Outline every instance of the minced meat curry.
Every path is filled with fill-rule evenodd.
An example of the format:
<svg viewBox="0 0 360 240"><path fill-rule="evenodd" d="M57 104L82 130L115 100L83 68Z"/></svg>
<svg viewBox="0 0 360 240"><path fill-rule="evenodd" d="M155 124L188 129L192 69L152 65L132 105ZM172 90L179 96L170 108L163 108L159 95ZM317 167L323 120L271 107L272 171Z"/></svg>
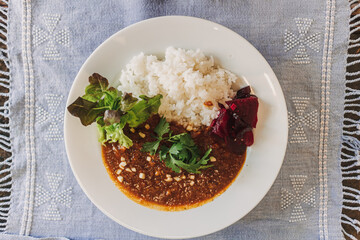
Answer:
<svg viewBox="0 0 360 240"><path fill-rule="evenodd" d="M133 140L133 146L128 149L121 146L117 143L105 143L102 147L102 151L104 164L110 176L120 190L133 200L143 205L153 208L170 211L176 211L188 209L199 206L212 200L226 190L235 179L239 173L244 163L246 154L239 155L232 152L227 149L224 141L220 141L211 132L210 128L206 128L195 131L190 131L191 136L203 154L208 148L212 148L210 162L213 166L206 169L202 169L200 174L189 173L183 170L179 173L174 172L170 168L166 167L163 161L160 161L158 154L152 156L147 152L142 152L141 150L144 143L152 141L153 130L158 123L160 119L159 115L154 115L143 124L135 129L131 128L124 129L125 134ZM185 128L175 123L171 123L170 128L175 134L186 132Z"/></svg>

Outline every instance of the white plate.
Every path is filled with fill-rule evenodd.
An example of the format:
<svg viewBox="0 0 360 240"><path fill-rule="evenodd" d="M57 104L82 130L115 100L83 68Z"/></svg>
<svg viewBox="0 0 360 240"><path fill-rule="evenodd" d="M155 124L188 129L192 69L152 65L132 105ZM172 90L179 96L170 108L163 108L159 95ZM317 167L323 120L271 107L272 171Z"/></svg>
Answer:
<svg viewBox="0 0 360 240"><path fill-rule="evenodd" d="M287 111L282 91L277 79L269 65L259 52L248 42L236 33L218 24L205 20L191 17L177 16L168 16L146 20L130 26L118 32L109 38L94 51L81 68L73 84L67 100L67 105L71 104L77 97L83 95L85 87L88 83L88 78L92 73L97 72L111 80L115 78L133 56L141 52L148 54L164 54L165 49L169 46L191 49L199 48L208 55L213 55L219 63L239 76L250 85L260 101L258 116L259 121L255 132L255 143L248 151L246 162L239 176L226 192L212 202L191 210L176 212L166 212L149 209L138 204L129 199L114 186L102 163L100 145L97 141L97 136L95 124L89 127L83 127L78 119L72 116L66 111L65 115L64 128L66 149L71 167L76 178L83 190L89 198L99 209L116 222L128 228L146 235L164 238L187 238L200 236L212 233L228 226L242 218L258 204L268 191L273 183L281 167L286 148L288 132Z"/></svg>

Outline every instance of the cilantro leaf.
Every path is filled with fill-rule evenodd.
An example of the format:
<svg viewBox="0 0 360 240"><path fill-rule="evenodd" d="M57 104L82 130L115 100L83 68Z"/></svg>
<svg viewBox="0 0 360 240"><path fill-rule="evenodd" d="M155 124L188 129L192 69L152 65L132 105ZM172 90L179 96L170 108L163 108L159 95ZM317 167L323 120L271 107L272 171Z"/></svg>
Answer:
<svg viewBox="0 0 360 240"><path fill-rule="evenodd" d="M154 130L154 132L158 135L154 137L157 139L157 140L153 142L146 142L143 146L141 150L141 151L148 152L152 155L154 155L157 151L159 147L160 143L163 139L163 135L167 133L169 133L170 129L169 123L165 121L167 120L166 119L162 117L157 125Z"/></svg>
<svg viewBox="0 0 360 240"><path fill-rule="evenodd" d="M160 146L159 157L161 161L162 159L162 161L166 159L167 157L167 156L169 149L167 146L163 145Z"/></svg>
<svg viewBox="0 0 360 240"><path fill-rule="evenodd" d="M162 138L163 135L167 133L169 133L170 129L170 125L169 124L164 117L162 117L159 122L157 126L155 127L154 132L157 134L158 138Z"/></svg>
<svg viewBox="0 0 360 240"><path fill-rule="evenodd" d="M213 165L207 165L209 159L209 155L212 149L208 149L200 159L200 152L195 143L191 137L187 132L182 134L175 135L169 138L173 144L168 151L169 153L167 157L165 158L165 162L166 166L170 167L173 171L178 172L178 168L181 168L191 173L200 173L200 169L211 167Z"/></svg>
<svg viewBox="0 0 360 240"><path fill-rule="evenodd" d="M181 141L179 140L186 135L188 135L188 133L182 133L180 134L174 135L169 137L168 141L173 142Z"/></svg>
<svg viewBox="0 0 360 240"><path fill-rule="evenodd" d="M152 155L154 155L156 152L160 144L160 140L156 140L158 141L150 142L146 142L143 146L141 150L141 151L148 152Z"/></svg>
<svg viewBox="0 0 360 240"><path fill-rule="evenodd" d="M212 165L208 165L209 157L212 149L208 149L201 158L200 151L191 137L188 133L183 133L175 135L171 134L169 123L167 123L165 118L161 118L158 124L154 130L157 136L153 136L157 140L153 142L146 142L143 146L142 151L148 152L152 155L154 155L160 146L159 155L160 161L164 161L166 166L170 168L175 172L179 173L181 168L191 173L200 173L200 169L212 167ZM173 144L169 147L168 147L160 143L164 141ZM170 134L167 138L163 136L168 133Z"/></svg>
<svg viewBox="0 0 360 240"><path fill-rule="evenodd" d="M169 153L175 155L179 155L179 153L181 153L183 149L183 147L180 143L176 143L172 145L169 150ZM182 156L184 156L181 158L185 159L184 154L183 152ZM187 155L185 151L185 156Z"/></svg>
<svg viewBox="0 0 360 240"><path fill-rule="evenodd" d="M182 162L180 161L176 159L175 159L173 155L169 154L166 159L165 163L167 167L171 168L174 172L179 173L180 171L179 162Z"/></svg>

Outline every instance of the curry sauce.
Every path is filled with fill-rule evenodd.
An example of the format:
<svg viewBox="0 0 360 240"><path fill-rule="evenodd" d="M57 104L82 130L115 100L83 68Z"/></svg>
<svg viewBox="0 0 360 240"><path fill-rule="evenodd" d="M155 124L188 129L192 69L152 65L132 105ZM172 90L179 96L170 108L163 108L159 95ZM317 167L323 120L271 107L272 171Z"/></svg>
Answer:
<svg viewBox="0 0 360 240"><path fill-rule="evenodd" d="M125 134L133 140L133 146L128 149L122 147L117 143L107 143L102 146L103 162L111 178L119 189L127 196L133 200L145 206L161 210L174 211L185 210L202 205L214 199L226 190L236 178L240 171L245 161L245 154L238 155L227 150L225 142L221 141L211 134L210 130L205 128L189 132L203 154L208 148L212 148L210 164L214 165L209 168L201 170L200 174L189 173L183 170L179 174L168 168L163 161L160 161L158 154L152 156L146 152L142 152L141 149L144 143L153 141L153 131L160 119L159 115L154 115L145 123L134 129L124 129ZM187 132L184 127L172 122L169 128L176 134Z"/></svg>

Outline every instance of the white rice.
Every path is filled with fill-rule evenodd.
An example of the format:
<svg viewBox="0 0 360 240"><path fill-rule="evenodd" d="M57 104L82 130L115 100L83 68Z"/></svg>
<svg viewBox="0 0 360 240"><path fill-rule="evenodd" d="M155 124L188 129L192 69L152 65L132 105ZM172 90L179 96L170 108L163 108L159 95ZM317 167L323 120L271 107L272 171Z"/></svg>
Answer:
<svg viewBox="0 0 360 240"><path fill-rule="evenodd" d="M237 93L231 87L240 80L239 78L231 72L216 65L212 56L210 57L205 56L200 50L192 50L176 49L172 47L167 47L164 60L159 60L156 56L140 54L132 58L121 73L119 91L132 93L136 97L143 94L149 96L153 96L157 94L162 94L163 96L159 110L159 114L165 117L169 121L174 121L186 127L189 124L195 127L203 125L209 126L212 120L217 117L219 108L218 104L231 99ZM206 106L204 103L209 101L214 105L210 107Z"/></svg>

